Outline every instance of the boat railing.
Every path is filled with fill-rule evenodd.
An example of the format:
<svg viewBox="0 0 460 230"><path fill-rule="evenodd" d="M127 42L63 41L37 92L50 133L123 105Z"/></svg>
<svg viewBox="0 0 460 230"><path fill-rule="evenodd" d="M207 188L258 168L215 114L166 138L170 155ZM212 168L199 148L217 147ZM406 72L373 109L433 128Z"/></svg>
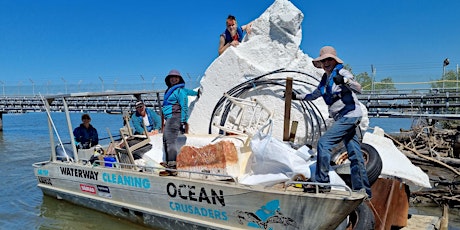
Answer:
<svg viewBox="0 0 460 230"><path fill-rule="evenodd" d="M303 181L297 181L291 180L286 182L285 183L285 192L289 186L292 185L294 186L298 184L303 185L301 186L308 185L314 185L316 189L316 193L319 193L319 186L338 187L344 188L349 194L350 197L352 194L352 189L346 185L342 184L321 183L317 182Z"/></svg>
<svg viewBox="0 0 460 230"><path fill-rule="evenodd" d="M116 162L109 162L101 160L95 160L93 164L93 166L103 166L106 164L110 164L109 168L114 168L120 170L132 169L140 172L149 173L153 174L159 171L166 170L164 167L149 166L143 165L126 163ZM202 172L185 170L171 169L167 169L168 171L169 171L188 174L188 179L192 179L192 175L198 175L222 178L224 179L221 181L231 182L235 182L233 183L238 184L238 180L234 177L230 175L222 174L218 174L207 172ZM110 166L114 166L115 167L110 167ZM180 177L183 178L185 177Z"/></svg>
<svg viewBox="0 0 460 230"><path fill-rule="evenodd" d="M94 167L106 167L122 171L126 171L130 168L137 171L144 173L155 174L160 171L165 169L164 167L159 167L142 165L125 163L115 162L109 162L101 160L95 160L92 165ZM230 175L212 173L208 172L202 172L185 170L171 169L166 169L168 170L179 173L184 173L188 174L188 177L180 177L183 178L193 179L191 175L199 175L207 177L215 177L222 178L222 180L212 180L215 182L220 182L224 183L232 182L238 186L238 179ZM350 197L352 194L352 189L346 185L340 184L335 184L314 182L290 180L284 183L284 191L287 192L288 187L293 186L302 185L300 186L309 185L315 185L316 189L316 193L319 193L319 186L325 186L345 188L344 189ZM39 168L51 162L49 161L43 161L41 162L32 163L32 167Z"/></svg>
<svg viewBox="0 0 460 230"><path fill-rule="evenodd" d="M35 168L39 168L49 163L51 161L47 160L49 161L36 162L31 165Z"/></svg>

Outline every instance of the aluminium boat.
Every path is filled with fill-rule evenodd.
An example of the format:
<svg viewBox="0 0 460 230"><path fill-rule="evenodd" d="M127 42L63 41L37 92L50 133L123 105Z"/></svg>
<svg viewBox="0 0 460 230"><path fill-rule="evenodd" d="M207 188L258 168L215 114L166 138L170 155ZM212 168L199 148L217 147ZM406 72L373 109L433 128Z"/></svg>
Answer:
<svg viewBox="0 0 460 230"><path fill-rule="evenodd" d="M334 229L341 225L348 215L360 205L365 198L365 194L352 191L345 185L336 185L343 188L325 193L307 193L303 191L302 184L315 183L295 180L290 180L270 186L240 184L240 178L230 174L205 171L180 170L177 176L158 176L162 166L137 163L135 151L151 141L148 135L135 136L140 140L137 144L131 144L127 141L133 138L128 126L120 129L121 140L112 140L108 146L99 146L88 149L77 149L73 141L72 127L67 101L72 98L85 97L107 97L115 95L132 95L138 99L147 92L130 92L120 93L110 92L108 93L83 93L49 96L43 99L47 112L50 138L50 160L32 164L39 187L45 195L53 197L115 216L127 219L140 224L165 229L329 229ZM59 136L50 113L50 104L55 100L62 100L72 145L64 149ZM220 138L238 138L239 134L229 137L213 134L206 136L185 134L186 139L203 139L218 143ZM114 153L113 155L94 159L101 147L104 154Z"/></svg>

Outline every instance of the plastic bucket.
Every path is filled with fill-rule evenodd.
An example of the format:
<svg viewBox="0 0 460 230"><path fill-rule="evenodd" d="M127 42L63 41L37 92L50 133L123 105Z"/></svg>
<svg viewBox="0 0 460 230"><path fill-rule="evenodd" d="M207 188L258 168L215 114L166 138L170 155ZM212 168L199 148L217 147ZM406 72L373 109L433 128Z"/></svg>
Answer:
<svg viewBox="0 0 460 230"><path fill-rule="evenodd" d="M105 156L104 159L104 166L107 167L114 167L114 164L112 163L116 162L116 158L113 156Z"/></svg>

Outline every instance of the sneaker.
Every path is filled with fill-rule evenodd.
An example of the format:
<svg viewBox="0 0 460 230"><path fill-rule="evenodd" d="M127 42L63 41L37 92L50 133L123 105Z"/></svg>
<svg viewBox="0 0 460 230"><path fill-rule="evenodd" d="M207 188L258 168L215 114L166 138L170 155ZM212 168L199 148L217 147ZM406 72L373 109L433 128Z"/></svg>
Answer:
<svg viewBox="0 0 460 230"><path fill-rule="evenodd" d="M371 199L373 197L368 194L367 193L365 188L361 188L360 190L356 191L355 192L365 195L364 201L365 200L370 201Z"/></svg>
<svg viewBox="0 0 460 230"><path fill-rule="evenodd" d="M177 176L178 172L176 171L175 170L176 170L176 166L174 165L175 166L171 166L168 164L165 165L167 166L165 170L159 172L159 176ZM174 170L170 170L171 169L172 169Z"/></svg>
<svg viewBox="0 0 460 230"><path fill-rule="evenodd" d="M178 173L176 172L178 171L164 170L159 172L159 176L177 176Z"/></svg>
<svg viewBox="0 0 460 230"><path fill-rule="evenodd" d="M318 185L318 186L311 184L309 184L304 186L304 192L311 193L316 193L317 191L316 187L318 187L318 193L324 193L332 191L330 186L322 186Z"/></svg>

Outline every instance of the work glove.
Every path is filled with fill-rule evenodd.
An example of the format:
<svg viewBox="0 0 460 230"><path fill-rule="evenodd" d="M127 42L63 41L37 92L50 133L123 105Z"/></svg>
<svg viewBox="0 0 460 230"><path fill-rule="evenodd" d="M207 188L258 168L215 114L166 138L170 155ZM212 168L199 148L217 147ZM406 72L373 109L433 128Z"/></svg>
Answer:
<svg viewBox="0 0 460 230"><path fill-rule="evenodd" d="M181 122L180 126L180 130L181 134L185 134L186 130L187 123L185 122Z"/></svg>
<svg viewBox="0 0 460 230"><path fill-rule="evenodd" d="M291 96L292 100L299 100L297 97L299 96L293 91L292 90L292 95ZM284 90L283 98L286 98L286 93Z"/></svg>
<svg viewBox="0 0 460 230"><path fill-rule="evenodd" d="M344 78L342 75L337 75L333 77L333 80L336 85L341 85L345 83Z"/></svg>
<svg viewBox="0 0 460 230"><path fill-rule="evenodd" d="M201 89L198 89L197 94L197 98L199 99L201 95Z"/></svg>
<svg viewBox="0 0 460 230"><path fill-rule="evenodd" d="M291 95L292 100L300 100L297 98L298 96L293 90L292 92L292 97Z"/></svg>

